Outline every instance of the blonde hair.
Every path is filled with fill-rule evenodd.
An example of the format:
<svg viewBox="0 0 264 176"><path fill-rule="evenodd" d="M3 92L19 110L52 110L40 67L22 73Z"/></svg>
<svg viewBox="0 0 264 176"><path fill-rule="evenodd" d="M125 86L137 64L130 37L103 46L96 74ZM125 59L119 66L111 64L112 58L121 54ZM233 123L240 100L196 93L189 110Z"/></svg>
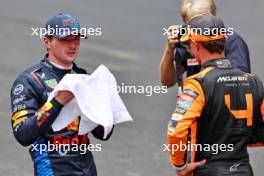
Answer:
<svg viewBox="0 0 264 176"><path fill-rule="evenodd" d="M189 21L193 18L197 16L208 14L212 14L212 15L216 16L216 6L214 0L183 0L182 2L181 11L182 12L180 12L184 22L186 22L185 23Z"/></svg>

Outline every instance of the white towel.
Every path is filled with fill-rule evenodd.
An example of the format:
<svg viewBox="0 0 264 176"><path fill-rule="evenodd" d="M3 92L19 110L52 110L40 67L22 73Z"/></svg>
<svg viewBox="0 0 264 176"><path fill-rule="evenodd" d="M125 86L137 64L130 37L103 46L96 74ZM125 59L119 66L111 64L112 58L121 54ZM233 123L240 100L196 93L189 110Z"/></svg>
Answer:
<svg viewBox="0 0 264 176"><path fill-rule="evenodd" d="M104 65L100 65L91 75L81 74L69 74L65 75L63 79L59 83L48 98L48 102L57 95L58 91L63 90L67 90L73 93L75 98L65 105L62 109L60 113L52 125L53 131L58 131L64 128L74 121L75 117L81 116L78 135L86 134L94 129L99 124L103 126L105 131L104 138L109 134L114 124L116 124L127 121L133 121L120 97L117 91L117 84L115 78L112 74Z"/></svg>

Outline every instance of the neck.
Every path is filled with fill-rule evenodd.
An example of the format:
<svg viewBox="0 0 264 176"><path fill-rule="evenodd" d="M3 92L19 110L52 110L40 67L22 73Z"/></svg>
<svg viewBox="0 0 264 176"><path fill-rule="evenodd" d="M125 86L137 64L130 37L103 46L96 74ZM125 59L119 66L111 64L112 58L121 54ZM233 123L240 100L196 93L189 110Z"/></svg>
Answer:
<svg viewBox="0 0 264 176"><path fill-rule="evenodd" d="M216 53L212 54L210 53L206 53L200 58L202 58L201 61L201 65L202 65L208 61L213 59L220 58L224 58L225 56L224 52L220 53L222 54Z"/></svg>
<svg viewBox="0 0 264 176"><path fill-rule="evenodd" d="M47 60L48 58L48 61L56 67L60 69L69 70L71 69L73 64L71 63L66 63L62 61L61 61L52 55L49 54Z"/></svg>

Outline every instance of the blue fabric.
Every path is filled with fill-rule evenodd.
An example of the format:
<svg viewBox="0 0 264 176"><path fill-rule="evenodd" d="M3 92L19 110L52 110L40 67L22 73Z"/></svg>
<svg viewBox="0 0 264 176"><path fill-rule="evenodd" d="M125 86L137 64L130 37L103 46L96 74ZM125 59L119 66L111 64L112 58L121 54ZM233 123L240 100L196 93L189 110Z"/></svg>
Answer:
<svg viewBox="0 0 264 176"><path fill-rule="evenodd" d="M34 158L34 164L36 169L35 171L37 176L52 176L54 175L51 167L51 161L49 160L48 153L47 149L45 151L41 151L41 146L45 145L46 147L47 148L47 145L43 143L45 142L42 140L38 140L33 144L36 146L37 150L33 150Z"/></svg>
<svg viewBox="0 0 264 176"><path fill-rule="evenodd" d="M235 31L233 35L228 35L228 39L226 44L225 51L226 58L228 58L233 66L238 68L242 71L250 73L251 71L250 59L248 46L241 36L240 37Z"/></svg>
<svg viewBox="0 0 264 176"><path fill-rule="evenodd" d="M79 22L76 18L72 16L67 14L59 13L59 14L54 16L47 21L46 26L47 31L47 35L51 35L56 37L57 38L62 38L67 36L71 34L63 31L59 32L60 29L68 29L70 33L71 32L79 32L76 34L80 33L81 27L80 23ZM54 31L51 30L55 30L55 32L57 28L57 32L53 33Z"/></svg>

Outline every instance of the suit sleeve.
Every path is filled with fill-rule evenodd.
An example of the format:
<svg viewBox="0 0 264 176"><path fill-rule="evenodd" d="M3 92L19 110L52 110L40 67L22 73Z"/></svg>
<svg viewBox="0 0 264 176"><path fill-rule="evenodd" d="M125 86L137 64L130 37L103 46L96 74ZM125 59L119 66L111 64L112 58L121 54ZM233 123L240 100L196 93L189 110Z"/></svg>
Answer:
<svg viewBox="0 0 264 176"><path fill-rule="evenodd" d="M105 140L103 137L104 137L104 127L100 125L98 125L92 132L93 136L98 139L105 141L109 139L111 136L113 132L114 128L114 125L111 131L107 136Z"/></svg>
<svg viewBox="0 0 264 176"><path fill-rule="evenodd" d="M37 138L42 136L46 132L50 129L51 125L59 113L63 105L60 104L54 99L49 102L47 102L42 106L38 105L38 100L39 96L36 92L36 88L32 82L29 77L24 76L17 79L11 89L11 97L12 117L11 119L13 131L15 137L19 143L25 146L32 144Z"/></svg>
<svg viewBox="0 0 264 176"><path fill-rule="evenodd" d="M179 97L177 101L175 112L173 113L168 125L168 137L167 135L169 150L170 148L170 156L171 162L176 168L176 170L183 170L188 162L186 155L187 151L179 149L185 147L189 140L196 140L194 139L189 139L194 136L188 136L195 131L197 118L199 118L203 109L205 105L205 99L203 91L199 83L194 79L187 79L184 83L183 89L183 93Z"/></svg>
<svg viewBox="0 0 264 176"><path fill-rule="evenodd" d="M260 98L260 102L257 108L258 108L258 112L257 115L254 116L253 128L253 132L250 139L248 147L257 147L264 146L264 90L263 85L260 79L258 78L257 77L257 81L260 88L259 94L261 95Z"/></svg>

